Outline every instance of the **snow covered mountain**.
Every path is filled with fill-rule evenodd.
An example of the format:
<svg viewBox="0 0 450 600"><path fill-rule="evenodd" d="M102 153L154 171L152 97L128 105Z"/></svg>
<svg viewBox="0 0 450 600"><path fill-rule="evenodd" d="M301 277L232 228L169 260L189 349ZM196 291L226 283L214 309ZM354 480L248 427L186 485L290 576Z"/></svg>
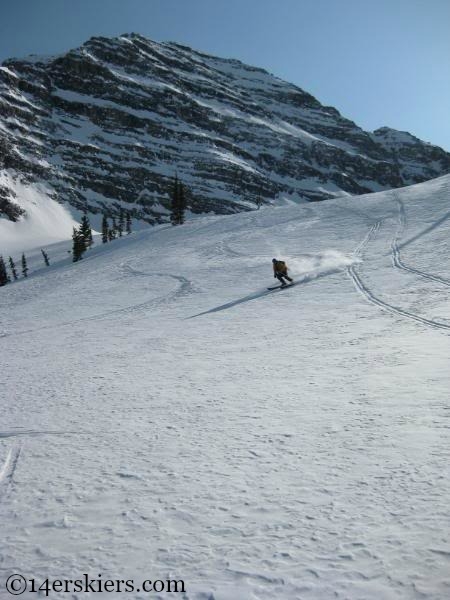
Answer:
<svg viewBox="0 0 450 600"><path fill-rule="evenodd" d="M362 600L443 600L449 597L450 515L449 389L450 323L450 175L411 187L352 198L270 208L237 215L199 217L180 227L157 225L106 245L96 244L84 260L73 265L67 257L67 241L48 248L52 266L45 269L39 252L29 256L30 278L0 288L2 315L0 330L2 413L0 440L0 586L14 572L30 578L77 580L85 572L93 578L133 580L137 589L144 578L185 580L184 600ZM272 256L286 259L297 285L282 291L270 292ZM147 598L144 593L54 593L49 598Z"/></svg>
<svg viewBox="0 0 450 600"><path fill-rule="evenodd" d="M168 192L175 171L188 186L191 212L230 213L253 208L258 198L267 203L278 199L319 200L343 194L359 194L423 181L450 172L450 154L408 134L385 128L369 133L304 91L264 71L233 60L212 57L174 43L155 43L135 33L111 39L98 37L61 56L6 60L0 68L0 169L9 173L0 178L0 214L14 220L21 219L20 199L10 178L17 175L45 186L47 196L81 211L115 213L122 205L138 219L153 223L167 220Z"/></svg>

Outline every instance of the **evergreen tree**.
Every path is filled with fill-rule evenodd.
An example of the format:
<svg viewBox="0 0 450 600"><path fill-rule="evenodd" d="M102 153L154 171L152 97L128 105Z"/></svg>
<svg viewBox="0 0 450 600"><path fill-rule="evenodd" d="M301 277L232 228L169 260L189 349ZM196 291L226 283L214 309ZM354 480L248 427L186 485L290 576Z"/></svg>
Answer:
<svg viewBox="0 0 450 600"><path fill-rule="evenodd" d="M72 258L73 262L77 262L78 261L80 257L79 248L79 234L76 228L74 227L73 226L72 240L73 244L72 245Z"/></svg>
<svg viewBox="0 0 450 600"><path fill-rule="evenodd" d="M171 211L170 218L171 222L174 226L178 224L178 218L179 196L179 182L178 177L176 174L173 184L171 195Z"/></svg>
<svg viewBox="0 0 450 600"><path fill-rule="evenodd" d="M112 241L114 240L116 236L116 232L114 228L112 227L108 229L108 241Z"/></svg>
<svg viewBox="0 0 450 600"><path fill-rule="evenodd" d="M114 234L114 237L111 239L115 239L117 236L118 228L115 216L113 216L112 219L112 228L111 228Z"/></svg>
<svg viewBox="0 0 450 600"><path fill-rule="evenodd" d="M128 210L126 216L126 230L128 236L132 231L132 223L131 214Z"/></svg>
<svg viewBox="0 0 450 600"><path fill-rule="evenodd" d="M185 221L186 200L185 193L185 187L180 181L179 188L179 196L178 219L178 224L182 225Z"/></svg>
<svg viewBox="0 0 450 600"><path fill-rule="evenodd" d="M24 253L23 252L21 260L22 268L22 273L25 278L28 276L28 270L26 258Z"/></svg>
<svg viewBox="0 0 450 600"><path fill-rule="evenodd" d="M50 265L48 255L42 248L41 251L41 252L43 256L46 267Z"/></svg>
<svg viewBox="0 0 450 600"><path fill-rule="evenodd" d="M86 249L85 239L80 230L73 227L73 233L72 237L73 243L73 247L72 251L73 257L73 262L76 262L82 259L83 254Z"/></svg>
<svg viewBox="0 0 450 600"><path fill-rule="evenodd" d="M92 231L89 219L85 212L82 218L80 225L79 232L84 241L85 249L89 248L93 243Z"/></svg>
<svg viewBox="0 0 450 600"><path fill-rule="evenodd" d="M108 222L107 218L105 214L103 214L102 227L102 243L107 243L108 241L108 231L109 225L108 227Z"/></svg>
<svg viewBox="0 0 450 600"><path fill-rule="evenodd" d="M119 237L122 237L125 225L125 218L124 211L122 208L120 209L118 225L117 229Z"/></svg>
<svg viewBox="0 0 450 600"><path fill-rule="evenodd" d="M18 277L14 261L13 261L12 257L9 257L9 263L11 272L15 281L16 279L17 281Z"/></svg>
<svg viewBox="0 0 450 600"><path fill-rule="evenodd" d="M170 218L172 225L179 225L184 223L185 219L186 200L185 195L185 189L183 184L179 180L176 174L172 190L171 203L171 213Z"/></svg>
<svg viewBox="0 0 450 600"><path fill-rule="evenodd" d="M0 256L0 286L3 286L10 282L10 279L8 275L5 263L2 256Z"/></svg>

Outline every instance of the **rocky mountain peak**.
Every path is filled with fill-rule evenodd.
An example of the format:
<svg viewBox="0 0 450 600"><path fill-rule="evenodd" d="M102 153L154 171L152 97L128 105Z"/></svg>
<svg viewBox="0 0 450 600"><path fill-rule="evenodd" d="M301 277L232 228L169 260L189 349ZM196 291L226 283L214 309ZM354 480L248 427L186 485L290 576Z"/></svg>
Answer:
<svg viewBox="0 0 450 600"><path fill-rule="evenodd" d="M345 194L358 194L420 182L450 172L450 154L409 134L385 127L367 133L332 107L324 106L309 93L261 69L236 60L214 57L174 42L156 43L135 32L113 38L93 37L83 45L60 56L6 60L0 67L0 167L27 181L45 182L53 197L79 210L113 213L124 207L136 218L152 223L166 221L171 181L176 171L188 188L190 211L228 213L253 209L256 202L323 200ZM6 187L0 188L0 212L12 219L20 218L17 208L18 201Z"/></svg>

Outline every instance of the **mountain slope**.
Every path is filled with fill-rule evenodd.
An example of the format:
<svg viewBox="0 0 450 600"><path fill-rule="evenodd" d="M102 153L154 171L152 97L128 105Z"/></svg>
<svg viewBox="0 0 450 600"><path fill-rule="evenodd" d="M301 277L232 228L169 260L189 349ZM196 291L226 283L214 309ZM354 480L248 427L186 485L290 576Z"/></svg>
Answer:
<svg viewBox="0 0 450 600"><path fill-rule="evenodd" d="M105 246L97 245L80 264L69 264L64 243L48 249L53 267L36 272L41 256L30 257L31 277L1 289L2 315L0 338L4 400L0 444L0 562L3 575L20 571L36 578L78 579L82 573L116 579L185 579L187 599L321 600L335 598L378 600L382 598L440 600L448 596L449 519L448 360L450 349L450 275L449 252L449 176L408 188L327 202L267 209L239 215L202 217L181 227L159 226ZM272 256L286 259L298 286L270 294ZM125 595L136 600L144 596L136 591ZM51 597L60 600L68 594L54 592Z"/></svg>
<svg viewBox="0 0 450 600"><path fill-rule="evenodd" d="M302 90L260 69L232 60L213 57L173 43L155 43L135 33L114 38L93 38L79 48L57 57L12 59L0 66L0 167L46 184L51 196L79 210L115 213L122 205L136 217L152 223L167 221L168 193L175 170L190 188L189 205L193 212L229 213L253 208L259 197L264 203L279 199L320 200L343 194L359 194L423 181L450 172L450 153L408 135L385 128L370 134ZM0 187L0 211L13 219L19 218L16 199L7 187Z"/></svg>

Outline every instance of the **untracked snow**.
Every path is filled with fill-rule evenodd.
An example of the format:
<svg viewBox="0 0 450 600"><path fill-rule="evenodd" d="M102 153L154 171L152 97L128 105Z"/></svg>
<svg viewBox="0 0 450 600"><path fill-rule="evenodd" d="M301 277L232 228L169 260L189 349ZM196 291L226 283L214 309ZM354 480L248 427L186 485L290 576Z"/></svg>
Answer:
<svg viewBox="0 0 450 600"><path fill-rule="evenodd" d="M15 223L5 218L0 218L0 253L8 254L21 253L30 249L68 239L72 234L72 228L77 225L70 213L66 208L51 197L51 190L43 184L26 184L13 177L6 171L1 171L0 176L0 184L14 191L14 202L27 212L24 216Z"/></svg>
<svg viewBox="0 0 450 600"><path fill-rule="evenodd" d="M224 217L201 217L180 227L160 226L101 246L99 239L81 263L71 264L67 241L47 248L53 265L45 269L39 251L29 257L30 278L2 287L0 328L2 412L0 428L0 580L19 572L27 578L78 579L85 573L105 579L184 579L186 594L51 593L51 599L114 597L139 599L177 597L193 600L444 600L450 597L450 373L450 180L449 176L408 188L323 203L293 205ZM286 259L297 285L272 292L271 258Z"/></svg>

